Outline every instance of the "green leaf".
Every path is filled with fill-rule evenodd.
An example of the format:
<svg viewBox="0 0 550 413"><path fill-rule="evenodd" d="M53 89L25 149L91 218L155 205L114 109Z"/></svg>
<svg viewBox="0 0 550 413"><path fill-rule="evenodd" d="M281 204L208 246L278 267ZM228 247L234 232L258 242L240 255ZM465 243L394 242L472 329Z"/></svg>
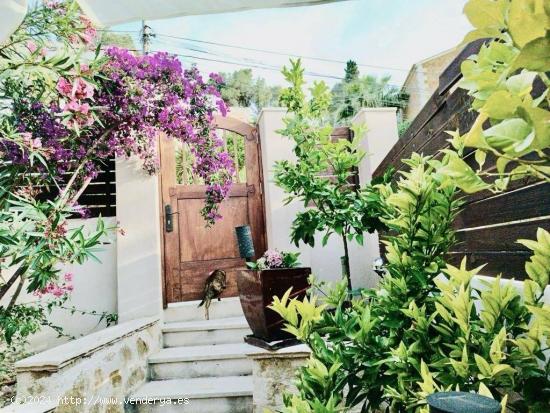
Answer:
<svg viewBox="0 0 550 413"><path fill-rule="evenodd" d="M548 31L545 37L535 39L526 44L521 50L518 56L514 60L510 68L511 72L521 68L538 72L545 72L550 71L550 35Z"/></svg>
<svg viewBox="0 0 550 413"><path fill-rule="evenodd" d="M494 93L489 97L483 106L480 111L487 115L489 118L501 120L511 117L515 114L517 107L522 103L520 97L514 96L508 91L501 90Z"/></svg>
<svg viewBox="0 0 550 413"><path fill-rule="evenodd" d="M464 13L475 28L480 29L484 29L492 27L504 27L504 15L506 4L505 0L492 1L494 0L469 0L464 7Z"/></svg>
<svg viewBox="0 0 550 413"><path fill-rule="evenodd" d="M534 140L535 135L532 127L524 120L520 118L513 118L511 119L506 119L494 126L483 131L483 134L488 144L495 148L504 152L514 152L519 153L526 149L530 143Z"/></svg>
<svg viewBox="0 0 550 413"><path fill-rule="evenodd" d="M488 378L492 377L492 370L488 362L481 356L477 354L474 354L474 358L477 366L480 372L483 376Z"/></svg>
<svg viewBox="0 0 550 413"><path fill-rule="evenodd" d="M522 70L520 74L509 77L506 82L506 87L511 93L520 97L530 94L533 84L535 77L536 79L537 73L535 72L526 70ZM512 102L501 102L502 104L515 109L510 113L514 113L516 107L520 105L521 101L516 98L514 101L515 95L512 99ZM508 115L507 117L512 116Z"/></svg>
<svg viewBox="0 0 550 413"><path fill-rule="evenodd" d="M479 166L479 170L481 170L485 162L487 153L484 151L480 149L477 149L474 155L475 159Z"/></svg>

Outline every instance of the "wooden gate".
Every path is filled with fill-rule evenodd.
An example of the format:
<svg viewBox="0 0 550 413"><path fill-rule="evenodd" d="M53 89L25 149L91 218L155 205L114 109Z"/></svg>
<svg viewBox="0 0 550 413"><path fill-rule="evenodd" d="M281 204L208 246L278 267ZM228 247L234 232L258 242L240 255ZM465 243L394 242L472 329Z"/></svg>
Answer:
<svg viewBox="0 0 550 413"><path fill-rule="evenodd" d="M220 209L223 219L208 229L205 223L199 212L204 205L206 185L192 172L191 166L194 159L187 147L174 140L162 138L160 144L162 211L164 262L164 279L165 303L193 300L202 298L205 281L212 270L219 269L225 270L227 275L227 288L222 296L238 296L236 273L246 265L240 257L235 237L234 227L247 224L251 226L256 253L260 255L265 251L266 243L259 138L256 127L232 118L219 117L215 119L217 132L224 139L226 150L233 158L236 168L230 195L222 204ZM172 228L168 228L167 223L168 218L172 218Z"/></svg>
<svg viewBox="0 0 550 413"><path fill-rule="evenodd" d="M508 191L502 194L496 194L486 191L471 195L463 194L465 202L463 208L455 221L458 242L449 254L449 261L457 265L465 255L468 259L469 268L487 263L482 272L487 275L501 274L506 278L524 279L525 275L524 264L532 252L515 241L520 238L535 239L538 226L550 230L550 184L526 179L512 182ZM390 165L401 171L405 166L401 160L410 157L413 152L441 157L440 150L449 147L449 136L446 131L458 129L462 135L469 130L477 116L476 112L470 110L472 99L464 89L457 88L457 84L461 77L460 66L464 60L479 50L485 40L479 40L468 45L446 69L439 78L439 87L413 121L404 135L392 149L374 172L372 176L382 176ZM483 169L490 172L496 168L496 159L489 155ZM465 161L475 168L474 152L470 149L465 156ZM544 89L541 83L534 83L533 96L539 96Z"/></svg>

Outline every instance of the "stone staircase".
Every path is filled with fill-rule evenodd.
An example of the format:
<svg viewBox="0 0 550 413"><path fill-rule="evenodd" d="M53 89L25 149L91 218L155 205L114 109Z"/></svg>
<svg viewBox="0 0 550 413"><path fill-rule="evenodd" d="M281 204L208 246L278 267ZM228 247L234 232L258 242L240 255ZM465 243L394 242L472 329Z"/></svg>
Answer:
<svg viewBox="0 0 550 413"><path fill-rule="evenodd" d="M212 302L210 309L210 320L204 320L204 308L197 308L198 301L170 304L164 314L163 339L163 349L149 358L149 370L150 380L132 394L129 398L131 405L128 410L132 412L156 412L169 413L173 412L206 413L252 413L252 365L245 355L254 348L243 342L243 337L251 332L243 315L238 297L224 299L220 302Z"/></svg>

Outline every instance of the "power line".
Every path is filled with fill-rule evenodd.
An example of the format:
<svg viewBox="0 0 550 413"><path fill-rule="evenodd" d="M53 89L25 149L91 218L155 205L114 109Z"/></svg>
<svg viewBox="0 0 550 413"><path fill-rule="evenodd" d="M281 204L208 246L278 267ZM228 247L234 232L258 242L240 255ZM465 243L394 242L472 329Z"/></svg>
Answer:
<svg viewBox="0 0 550 413"><path fill-rule="evenodd" d="M208 59L203 57L187 55L179 55L181 56L190 58L193 57L200 60L230 64L261 69L277 71L280 72L281 70L280 66L275 66L267 63L252 59L236 57L225 54L221 55L210 51L192 47L182 46L176 46L180 49L190 50L191 51L224 58L232 59L234 61L221 60L212 58ZM305 72L311 76L339 80L345 79L336 75L327 75L309 71L311 72ZM409 90L417 90L423 92L431 92L427 89L416 87L409 87ZM397 89L402 89L402 86L396 84L388 83L387 86L396 88ZM157 43L169 45L169 44L161 40L156 40Z"/></svg>
<svg viewBox="0 0 550 413"><path fill-rule="evenodd" d="M180 57L201 60L213 62L229 64L247 67L251 67L255 68L280 72L281 70L279 67L264 65L243 63L239 62L234 62L225 60L215 59L190 55L183 54L179 53L170 53ZM329 78L337 80L342 80L345 78L339 76L329 75L320 74L315 72L307 72L307 71L303 74L310 76L325 78ZM157 50L153 50L153 52L162 52Z"/></svg>
<svg viewBox="0 0 550 413"><path fill-rule="evenodd" d="M173 39L206 44L220 47L224 47L257 52L289 57L295 57L304 59L320 61L332 63L345 64L347 63L347 61L335 59L331 59L323 57L303 55L299 54L282 52L271 50L241 46L217 42L196 39L163 34L158 33L157 36ZM378 69L409 72L409 69L400 68L362 63L357 63L358 66ZM116 33L132 33L136 31L116 30L118 31L111 30L107 30Z"/></svg>
<svg viewBox="0 0 550 413"><path fill-rule="evenodd" d="M348 62L346 61L321 57L312 56L281 52L270 50L248 47L216 42L195 39L163 34L158 34L158 36L174 39L200 43L223 47L271 54L288 57L294 57L299 58L334 63L345 64ZM357 63L358 66L374 68L379 69L409 72L409 69L398 68L386 66L373 65L362 63Z"/></svg>
<svg viewBox="0 0 550 413"><path fill-rule="evenodd" d="M230 61L189 55L178 53L172 53L181 57L198 59L198 60L230 64L240 66L280 72L280 67L271 65L257 60L247 58L237 57L225 54L221 55L217 53L203 49L186 46L175 45L175 47L209 55L236 60L241 60L241 62ZM344 61L292 54L288 55L284 53L266 50L225 44L223 43L213 42L168 35L159 34L154 36L156 37L155 42L170 44L163 40L159 40L157 36L172 39L188 41L233 48L251 51L256 51L274 54L287 57L298 57L315 60L339 63L346 63ZM306 75L317 77L338 80L343 80L343 77L335 75L327 75L314 72L305 72ZM115 33L141 33L135 31L127 30L104 30ZM415 90L423 92L430 92L426 89L417 87L409 87L408 90ZM390 69L388 67L363 64L357 64L363 66ZM388 83L388 85L399 89L403 89L400 85ZM244 60L246 63L240 63Z"/></svg>

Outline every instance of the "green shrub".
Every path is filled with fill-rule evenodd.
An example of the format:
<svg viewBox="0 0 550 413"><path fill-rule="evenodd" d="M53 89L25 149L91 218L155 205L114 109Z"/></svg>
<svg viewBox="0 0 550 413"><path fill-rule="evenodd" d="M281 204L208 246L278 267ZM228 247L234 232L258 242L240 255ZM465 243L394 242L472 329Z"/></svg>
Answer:
<svg viewBox="0 0 550 413"><path fill-rule="evenodd" d="M348 304L344 285L334 286L323 306L317 306L313 300L302 303L295 301L275 301L273 308L287 320L289 331L312 348L312 358L299 372L299 397L286 397L286 412L336 412L359 405L365 411L375 411L386 406L392 412L426 412L425 397L435 391L454 389L488 392L505 403L509 394L514 394L516 400L509 406L516 411L542 412L550 406L549 360L543 351L550 336L550 311L541 303L542 292L547 283L550 265L536 278L525 281L526 292L524 300L512 285L501 283L499 277L477 289L470 281L483 267L467 270L464 260L458 268L445 263L444 256L454 241L452 222L460 206L454 187L441 185L442 176L436 173L440 163L416 155L406 162L410 167L394 189L387 185L379 188L386 206L385 222L395 234L386 239L387 272L378 289L365 291L363 297ZM536 252L530 263L550 259L550 234L540 228L537 241L522 241ZM318 411L315 406L325 406Z"/></svg>
<svg viewBox="0 0 550 413"><path fill-rule="evenodd" d="M473 109L479 112L477 120L466 134L451 133L453 150L445 150L442 161L415 156L405 162L410 168L393 188L388 185L378 186L383 205L383 220L393 232L386 239L387 272L378 289L367 291L350 305L346 303L345 286L338 284L329 292L325 303L319 307L314 299L301 303L285 299L275 302L273 308L287 320L288 330L312 348L311 360L298 373L298 395L286 396L284 412L296 413L345 411L359 405L363 412L427 412L426 396L436 391L449 390L477 391L498 399L510 412L550 412L550 306L542 301L550 276L550 233L539 227L536 240L518 240L534 253L524 267L529 278L524 281L523 295L510 283L497 278L474 287L472 280L483 268L467 269L465 260L457 267L445 263L444 256L454 241L452 222L460 206L458 190L470 193L485 190L504 191L511 180L532 177L550 182L550 120L547 73L550 69L550 3L542 0L468 0L464 10L475 29L465 39L494 38L462 64L462 86L474 97ZM463 159L467 148L473 148L480 168L475 172ZM496 172L482 168L488 155L496 157ZM533 94L535 81L542 85L539 95Z"/></svg>

